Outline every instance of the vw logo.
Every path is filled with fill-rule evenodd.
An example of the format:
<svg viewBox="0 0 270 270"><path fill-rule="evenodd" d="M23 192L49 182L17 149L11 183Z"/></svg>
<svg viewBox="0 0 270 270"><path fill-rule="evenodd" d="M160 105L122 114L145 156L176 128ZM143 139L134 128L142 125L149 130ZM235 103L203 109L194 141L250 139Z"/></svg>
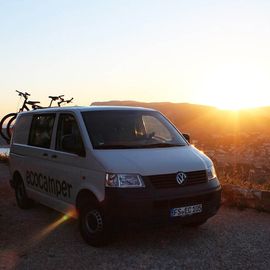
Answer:
<svg viewBox="0 0 270 270"><path fill-rule="evenodd" d="M186 181L187 177L187 175L183 172L179 172L178 174L177 172L176 179L176 180L179 185L181 185Z"/></svg>

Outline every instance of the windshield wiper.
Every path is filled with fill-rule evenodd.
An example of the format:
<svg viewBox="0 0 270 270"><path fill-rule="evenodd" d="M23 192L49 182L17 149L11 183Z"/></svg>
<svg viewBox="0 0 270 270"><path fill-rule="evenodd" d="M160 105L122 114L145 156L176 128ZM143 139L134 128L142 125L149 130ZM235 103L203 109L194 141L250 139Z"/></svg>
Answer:
<svg viewBox="0 0 270 270"><path fill-rule="evenodd" d="M149 144L131 145L99 145L94 148L97 149L131 149L148 148L161 148L172 147L176 147L185 146L184 144L180 144L166 143L156 143L154 144Z"/></svg>
<svg viewBox="0 0 270 270"><path fill-rule="evenodd" d="M170 147L176 147L185 146L184 144L180 144L166 143L156 143L154 144L149 144L143 145L143 148L161 148L165 147L163 148Z"/></svg>
<svg viewBox="0 0 270 270"><path fill-rule="evenodd" d="M141 146L133 145L99 145L94 148L96 149L128 149L137 148L141 148Z"/></svg>

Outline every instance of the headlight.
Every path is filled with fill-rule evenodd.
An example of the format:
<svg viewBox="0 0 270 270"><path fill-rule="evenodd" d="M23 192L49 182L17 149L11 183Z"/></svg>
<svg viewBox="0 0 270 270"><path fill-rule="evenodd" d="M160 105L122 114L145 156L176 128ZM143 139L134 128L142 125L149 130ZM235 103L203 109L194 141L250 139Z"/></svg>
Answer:
<svg viewBox="0 0 270 270"><path fill-rule="evenodd" d="M106 175L106 179L105 186L108 187L127 188L136 188L145 187L144 183L140 175L132 174L117 174L107 173Z"/></svg>
<svg viewBox="0 0 270 270"><path fill-rule="evenodd" d="M207 174L208 180L211 180L217 177L216 172L214 166L212 166L207 169Z"/></svg>

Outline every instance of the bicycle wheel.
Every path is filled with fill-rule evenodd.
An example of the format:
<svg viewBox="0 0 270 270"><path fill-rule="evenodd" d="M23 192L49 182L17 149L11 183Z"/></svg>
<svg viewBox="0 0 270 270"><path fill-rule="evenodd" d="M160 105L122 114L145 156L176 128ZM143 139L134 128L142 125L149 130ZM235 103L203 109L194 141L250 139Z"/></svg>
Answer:
<svg viewBox="0 0 270 270"><path fill-rule="evenodd" d="M0 124L0 134L3 139L8 143L10 142L10 137L7 130L7 127L10 120L17 116L17 113L12 113L8 114L1 119Z"/></svg>
<svg viewBox="0 0 270 270"><path fill-rule="evenodd" d="M8 137L11 139L11 138L13 131L13 127L15 123L17 117L17 113L15 116L10 119L7 125L7 129L6 129Z"/></svg>

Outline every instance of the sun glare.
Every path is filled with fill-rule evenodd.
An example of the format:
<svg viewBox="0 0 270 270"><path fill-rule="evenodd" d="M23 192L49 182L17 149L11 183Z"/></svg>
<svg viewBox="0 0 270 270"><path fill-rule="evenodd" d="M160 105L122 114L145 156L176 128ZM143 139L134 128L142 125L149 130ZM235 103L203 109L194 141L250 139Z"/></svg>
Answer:
<svg viewBox="0 0 270 270"><path fill-rule="evenodd" d="M223 103L219 104L217 103L216 107L221 110L240 111L238 110L247 109L250 107L241 104L239 103L235 104L229 103L225 104L227 103Z"/></svg>
<svg viewBox="0 0 270 270"><path fill-rule="evenodd" d="M201 88L204 96L205 103L215 106L220 109L227 110L237 110L253 108L265 105L268 100L266 100L269 95L267 87L270 85L269 79L264 72L263 72L256 67L252 67L243 65L231 65L233 64L220 67L214 71L206 71Z"/></svg>

